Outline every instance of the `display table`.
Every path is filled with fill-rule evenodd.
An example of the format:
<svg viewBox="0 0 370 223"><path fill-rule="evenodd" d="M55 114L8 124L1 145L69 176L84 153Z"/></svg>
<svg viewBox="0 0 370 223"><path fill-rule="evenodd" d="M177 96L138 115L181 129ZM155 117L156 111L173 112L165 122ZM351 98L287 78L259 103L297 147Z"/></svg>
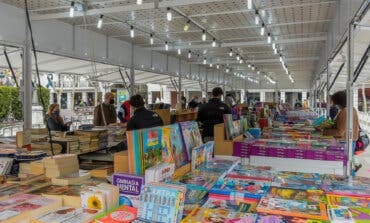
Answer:
<svg viewBox="0 0 370 223"><path fill-rule="evenodd" d="M193 121L195 121L197 118L197 114L199 114L195 111L185 111L183 112L179 112L175 114L176 120L176 122Z"/></svg>

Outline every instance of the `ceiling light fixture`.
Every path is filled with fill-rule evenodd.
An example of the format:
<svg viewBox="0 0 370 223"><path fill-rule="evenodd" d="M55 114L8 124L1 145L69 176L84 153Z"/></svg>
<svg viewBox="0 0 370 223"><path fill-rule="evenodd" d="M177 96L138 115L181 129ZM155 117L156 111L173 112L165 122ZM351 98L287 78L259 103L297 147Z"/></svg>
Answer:
<svg viewBox="0 0 370 223"><path fill-rule="evenodd" d="M211 62L209 66L212 68L213 66L213 64Z"/></svg>
<svg viewBox="0 0 370 223"><path fill-rule="evenodd" d="M254 65L252 65L251 69L254 71L256 69Z"/></svg>
<svg viewBox="0 0 370 223"><path fill-rule="evenodd" d="M233 56L233 52L231 48L230 50L229 55L231 58Z"/></svg>
<svg viewBox="0 0 370 223"><path fill-rule="evenodd" d="M102 28L103 22L103 15L100 15L100 17L97 24L97 28L100 29Z"/></svg>
<svg viewBox="0 0 370 223"><path fill-rule="evenodd" d="M230 69L229 71L229 68L226 68L226 73L229 73Z"/></svg>
<svg viewBox="0 0 370 223"><path fill-rule="evenodd" d="M251 64L249 62L248 67L249 68L251 68Z"/></svg>
<svg viewBox="0 0 370 223"><path fill-rule="evenodd" d="M179 47L177 51L179 56L180 54L181 56L181 49Z"/></svg>
<svg viewBox="0 0 370 223"><path fill-rule="evenodd" d="M131 25L130 33L130 37L133 38L134 38L135 34L133 25L132 27Z"/></svg>
<svg viewBox="0 0 370 223"><path fill-rule="evenodd" d="M167 11L167 21L172 21L172 13L170 8L168 6Z"/></svg>
<svg viewBox="0 0 370 223"><path fill-rule="evenodd" d="M153 45L154 43L153 34L150 34L150 45Z"/></svg>
<svg viewBox="0 0 370 223"><path fill-rule="evenodd" d="M136 3L137 5L141 5L142 4L142 0L137 0Z"/></svg>
<svg viewBox="0 0 370 223"><path fill-rule="evenodd" d="M221 67L218 65L216 65L216 68L219 69Z"/></svg>
<svg viewBox="0 0 370 223"><path fill-rule="evenodd" d="M237 53L236 58L239 62L240 58L239 53L238 55Z"/></svg>
<svg viewBox="0 0 370 223"><path fill-rule="evenodd" d="M212 47L216 47L216 40L217 39L213 38Z"/></svg>
<svg viewBox="0 0 370 223"><path fill-rule="evenodd" d="M189 49L188 55L188 59L190 59L192 55L191 56L191 51Z"/></svg>
<svg viewBox="0 0 370 223"><path fill-rule="evenodd" d="M241 65L243 63L243 59L241 58L239 62Z"/></svg>
<svg viewBox="0 0 370 223"><path fill-rule="evenodd" d="M258 76L260 73L260 71L257 71Z"/></svg>
<svg viewBox="0 0 370 223"><path fill-rule="evenodd" d="M74 17L74 7L75 3L73 0L71 3L69 15L71 18Z"/></svg>
<svg viewBox="0 0 370 223"><path fill-rule="evenodd" d="M202 41L206 41L206 34L205 30L203 30L202 37Z"/></svg>
<svg viewBox="0 0 370 223"><path fill-rule="evenodd" d="M274 50L274 54L277 54L278 52L276 47Z"/></svg>
<svg viewBox="0 0 370 223"><path fill-rule="evenodd" d="M183 29L185 32L189 30L190 26L190 22L192 21L188 20L186 24L185 24Z"/></svg>
<svg viewBox="0 0 370 223"><path fill-rule="evenodd" d="M262 35L260 36L263 36L265 32L265 27L264 23L262 23L261 30L260 34Z"/></svg>
<svg viewBox="0 0 370 223"><path fill-rule="evenodd" d="M206 58L204 58L203 63L204 65L208 63L207 62Z"/></svg>
<svg viewBox="0 0 370 223"><path fill-rule="evenodd" d="M271 36L269 32L268 35L267 41L270 45L271 41Z"/></svg>
<svg viewBox="0 0 370 223"><path fill-rule="evenodd" d="M259 23L259 15L258 10L256 10L255 15L255 24L258 25Z"/></svg>
<svg viewBox="0 0 370 223"><path fill-rule="evenodd" d="M253 6L252 5L252 0L248 0L247 4L247 8L250 10L251 10Z"/></svg>
<svg viewBox="0 0 370 223"><path fill-rule="evenodd" d="M272 46L273 50L277 49L276 48L276 43L274 42L273 41Z"/></svg>
<svg viewBox="0 0 370 223"><path fill-rule="evenodd" d="M165 50L168 51L169 49L168 42L166 40L165 45Z"/></svg>

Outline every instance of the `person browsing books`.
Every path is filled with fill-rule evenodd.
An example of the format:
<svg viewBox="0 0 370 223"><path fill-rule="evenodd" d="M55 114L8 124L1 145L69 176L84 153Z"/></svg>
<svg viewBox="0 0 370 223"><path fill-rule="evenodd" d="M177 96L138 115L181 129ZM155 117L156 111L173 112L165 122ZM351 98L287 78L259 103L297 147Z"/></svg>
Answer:
<svg viewBox="0 0 370 223"><path fill-rule="evenodd" d="M197 121L201 123L203 128L202 135L202 137L205 142L213 140L214 134L214 125L225 122L223 120L223 115L226 114L230 114L231 112L230 108L224 103L221 100L223 93L222 89L219 87L217 87L212 90L212 97L207 103L202 106L198 112L198 114Z"/></svg>
<svg viewBox="0 0 370 223"><path fill-rule="evenodd" d="M115 101L115 97L113 93L109 92L105 94L105 97L104 102L95 107L94 114L94 118L93 122L94 126L106 126L112 124L117 123L117 114L114 105Z"/></svg>
<svg viewBox="0 0 370 223"><path fill-rule="evenodd" d="M60 109L59 104L51 104L49 107L48 113L47 116L47 122L48 128L52 131L69 131L69 130L71 123L71 122L64 123L63 119L60 115Z"/></svg>
<svg viewBox="0 0 370 223"><path fill-rule="evenodd" d="M130 99L130 103L132 111L133 111L133 115L128 122L127 127L127 131L135 130L154 127L161 126L163 126L163 122L161 118L157 113L147 110L144 106L144 101L141 95L132 95Z"/></svg>

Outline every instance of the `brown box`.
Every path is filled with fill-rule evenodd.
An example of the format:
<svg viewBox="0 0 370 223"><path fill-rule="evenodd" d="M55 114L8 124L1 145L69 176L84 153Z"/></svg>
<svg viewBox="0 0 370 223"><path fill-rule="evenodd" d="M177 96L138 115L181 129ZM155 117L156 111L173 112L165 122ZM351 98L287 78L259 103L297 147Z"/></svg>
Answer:
<svg viewBox="0 0 370 223"><path fill-rule="evenodd" d="M232 156L233 152L234 143L235 141L239 141L243 139L243 135L240 135L235 138L232 140L226 140L225 137L225 130L224 123L222 123L214 126L214 139L215 143L214 148L214 154L217 155L225 155Z"/></svg>
<svg viewBox="0 0 370 223"><path fill-rule="evenodd" d="M127 173L129 172L128 157L128 152L127 150L125 151L118 152L114 154L114 172L117 173Z"/></svg>

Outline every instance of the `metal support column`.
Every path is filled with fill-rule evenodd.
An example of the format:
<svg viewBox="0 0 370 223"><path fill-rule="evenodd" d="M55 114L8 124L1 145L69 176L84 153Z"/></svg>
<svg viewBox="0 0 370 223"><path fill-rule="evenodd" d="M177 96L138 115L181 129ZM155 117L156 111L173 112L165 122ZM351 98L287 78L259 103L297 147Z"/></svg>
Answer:
<svg viewBox="0 0 370 223"><path fill-rule="evenodd" d="M326 86L326 94L327 92L326 97L326 116L327 118L330 117L330 90L329 85L330 85L329 81L330 83L330 76L331 72L330 63L331 61L328 60L327 63L327 69Z"/></svg>
<svg viewBox="0 0 370 223"><path fill-rule="evenodd" d="M222 87L223 93L223 101L225 99L226 95L226 75L224 72L223 79L223 83Z"/></svg>
<svg viewBox="0 0 370 223"><path fill-rule="evenodd" d="M22 66L23 74L23 112L24 122L23 126L24 130L33 128L32 127L32 94L33 90L32 83L32 66L31 45L31 39L30 32L28 28L28 24L26 20L26 32L24 45L23 52L23 68ZM24 143L28 144L28 141Z"/></svg>
<svg viewBox="0 0 370 223"><path fill-rule="evenodd" d="M178 108L176 109L181 110L182 106L181 98L182 92L182 79L181 72L179 72L178 87L177 100Z"/></svg>
<svg viewBox="0 0 370 223"><path fill-rule="evenodd" d="M354 26L352 20L349 25L348 36L348 54L347 73L348 75L346 88L347 104L347 125L346 134L348 162L347 163L347 169L345 174L346 176L350 176L352 171L352 164L353 150L352 146L353 136L353 85L353 77L354 71L353 67L354 59L353 55L354 53Z"/></svg>
<svg viewBox="0 0 370 223"><path fill-rule="evenodd" d="M133 96L135 93L135 73L134 56L134 44L131 44L131 59L130 76L130 89L131 87L130 91L132 92L130 92Z"/></svg>
<svg viewBox="0 0 370 223"><path fill-rule="evenodd" d="M208 78L209 74L208 76L209 72L207 68L206 71L206 75L205 80L206 78L205 83L205 96L208 101Z"/></svg>

